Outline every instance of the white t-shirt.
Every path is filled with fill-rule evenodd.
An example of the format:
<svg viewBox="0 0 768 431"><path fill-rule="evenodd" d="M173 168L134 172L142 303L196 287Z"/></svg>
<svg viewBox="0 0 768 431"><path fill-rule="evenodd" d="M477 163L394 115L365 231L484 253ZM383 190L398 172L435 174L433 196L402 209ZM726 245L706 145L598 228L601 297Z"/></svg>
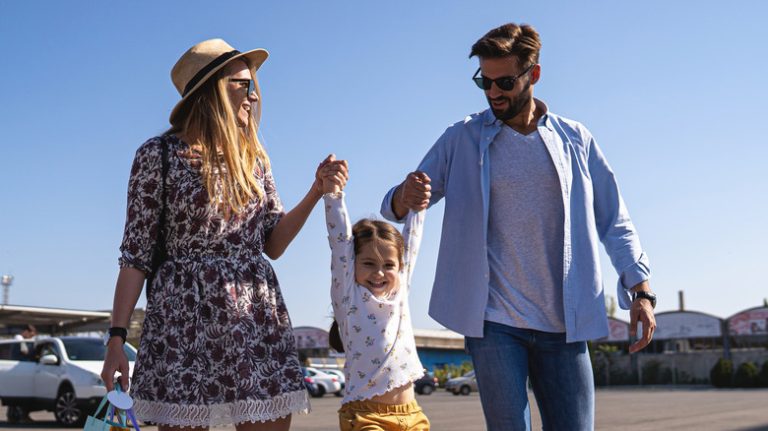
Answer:
<svg viewBox="0 0 768 431"><path fill-rule="evenodd" d="M406 217L403 235L405 243L404 262L400 272L400 286L398 291L388 298L377 298L369 290L355 282L354 269L354 244L351 225L344 201L344 193L324 195L326 219L332 253L332 275L331 298L335 316L345 350L346 360L344 369L346 377L345 396L341 403L370 399L412 382L423 376L423 368L417 354L410 315L408 298L411 276L421 240L425 211L411 212Z"/></svg>

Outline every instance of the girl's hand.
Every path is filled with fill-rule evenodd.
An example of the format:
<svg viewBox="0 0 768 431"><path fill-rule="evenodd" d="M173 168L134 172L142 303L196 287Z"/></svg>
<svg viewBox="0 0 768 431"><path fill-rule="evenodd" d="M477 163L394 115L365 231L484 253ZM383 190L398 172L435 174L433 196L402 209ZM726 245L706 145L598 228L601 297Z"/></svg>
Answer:
<svg viewBox="0 0 768 431"><path fill-rule="evenodd" d="M313 182L312 189L315 190L319 195L323 194L323 183L322 176L323 168L329 163L335 160L335 154L329 154L318 166L316 170L314 184Z"/></svg>
<svg viewBox="0 0 768 431"><path fill-rule="evenodd" d="M329 160L324 166L319 169L322 182L322 193L337 193L343 190L349 177L348 174L348 165L346 160Z"/></svg>

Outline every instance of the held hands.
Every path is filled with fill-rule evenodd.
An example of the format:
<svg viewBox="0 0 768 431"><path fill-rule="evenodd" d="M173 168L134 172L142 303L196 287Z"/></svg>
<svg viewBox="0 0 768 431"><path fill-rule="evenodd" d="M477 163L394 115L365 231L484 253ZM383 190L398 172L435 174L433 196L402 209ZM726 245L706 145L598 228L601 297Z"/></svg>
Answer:
<svg viewBox="0 0 768 431"><path fill-rule="evenodd" d="M320 190L322 194L329 193L337 193L343 190L349 177L348 172L348 164L346 160L336 160L334 154L330 154L319 166L316 173L316 185L319 180Z"/></svg>
<svg viewBox="0 0 768 431"><path fill-rule="evenodd" d="M129 365L127 357L123 348L122 339L119 337L111 337L107 345L107 349L101 374L101 378L105 385L108 392L114 390L114 377L117 370L120 374L119 379L119 383L123 391L127 391L129 387Z"/></svg>
<svg viewBox="0 0 768 431"><path fill-rule="evenodd" d="M630 332L634 337L637 332L637 325L638 321L642 323L642 338L629 346L629 352L634 353L639 351L646 347L652 339L656 326L653 307L650 301L644 298L638 298L632 302L630 309ZM632 292L642 290L651 291L647 281L645 281L632 288Z"/></svg>
<svg viewBox="0 0 768 431"><path fill-rule="evenodd" d="M397 202L398 206L403 207L415 211L419 211L428 208L431 192L431 188L430 184L431 180L427 174L421 171L415 171L408 174L406 178L398 188L394 197Z"/></svg>

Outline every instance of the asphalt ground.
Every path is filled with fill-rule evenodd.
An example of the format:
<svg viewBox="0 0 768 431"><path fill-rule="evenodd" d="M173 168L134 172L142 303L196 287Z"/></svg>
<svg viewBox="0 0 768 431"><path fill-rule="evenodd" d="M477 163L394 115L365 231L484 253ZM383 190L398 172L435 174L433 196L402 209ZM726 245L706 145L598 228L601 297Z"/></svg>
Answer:
<svg viewBox="0 0 768 431"><path fill-rule="evenodd" d="M663 387L651 388L632 388L600 389L596 391L596 430L627 430L631 431L652 430L714 430L768 431L768 389L738 389L728 390L708 388L675 388ZM485 429L479 397L475 392L467 396L454 396L441 389L429 396L417 396L418 401L431 421L433 431L469 431ZM329 431L338 429L337 411L340 406L340 398L328 395L322 398L312 398L312 414L294 416L291 431ZM5 408L0 406L0 430L20 430L61 431L54 422L52 412L36 412L32 413L33 423L12 426L5 421ZM541 423L531 394L533 429L541 429ZM141 430L156 431L156 427L145 426ZM234 426L215 429L234 430Z"/></svg>

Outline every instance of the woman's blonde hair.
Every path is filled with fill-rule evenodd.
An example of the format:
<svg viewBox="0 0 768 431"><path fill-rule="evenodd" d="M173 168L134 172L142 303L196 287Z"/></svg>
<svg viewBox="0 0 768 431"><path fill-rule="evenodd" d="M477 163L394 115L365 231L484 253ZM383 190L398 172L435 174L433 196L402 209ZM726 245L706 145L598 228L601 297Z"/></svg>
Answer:
<svg viewBox="0 0 768 431"><path fill-rule="evenodd" d="M208 193L210 201L218 206L227 215L240 213L255 196L262 200L265 192L254 174L258 170L262 176L270 165L268 156L260 142L257 135L261 112L261 93L255 73L251 71L257 97L255 114L251 116L246 127L237 126L237 118L227 91L228 80L222 73L206 81L187 102L180 113L178 124L173 124L168 133L181 132L194 142L186 142L192 147L200 150L202 179Z"/></svg>

